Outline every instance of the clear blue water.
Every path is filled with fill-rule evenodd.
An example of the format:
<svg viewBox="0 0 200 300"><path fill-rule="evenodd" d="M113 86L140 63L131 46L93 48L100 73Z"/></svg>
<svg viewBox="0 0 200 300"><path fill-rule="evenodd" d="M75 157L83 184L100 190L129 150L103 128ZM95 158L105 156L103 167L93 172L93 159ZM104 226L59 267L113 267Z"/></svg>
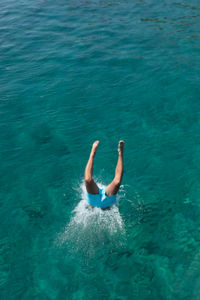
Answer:
<svg viewBox="0 0 200 300"><path fill-rule="evenodd" d="M0 295L1 299L115 300L200 299L200 96L200 33L200 5L198 1L157 1L153 0L121 1L117 0L25 1L1 0L0 19L0 137L1 141L0 152L0 201ZM96 181L106 185L112 180L117 157L117 144L119 139L125 139L125 170L122 187L119 196L119 205L110 211L90 211L85 204L85 196L83 186L83 173L92 142L97 139L101 141L95 161L94 172Z"/></svg>

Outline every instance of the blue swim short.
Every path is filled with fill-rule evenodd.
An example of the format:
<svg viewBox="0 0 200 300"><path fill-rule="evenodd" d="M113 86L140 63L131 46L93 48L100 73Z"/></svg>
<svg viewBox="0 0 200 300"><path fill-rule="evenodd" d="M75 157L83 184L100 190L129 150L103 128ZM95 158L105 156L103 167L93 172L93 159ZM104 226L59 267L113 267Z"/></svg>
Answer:
<svg viewBox="0 0 200 300"><path fill-rule="evenodd" d="M116 195L108 196L106 194L105 188L99 188L99 193L97 194L93 194L87 193L87 200L90 205L94 207L98 207L103 209L111 206L116 203Z"/></svg>

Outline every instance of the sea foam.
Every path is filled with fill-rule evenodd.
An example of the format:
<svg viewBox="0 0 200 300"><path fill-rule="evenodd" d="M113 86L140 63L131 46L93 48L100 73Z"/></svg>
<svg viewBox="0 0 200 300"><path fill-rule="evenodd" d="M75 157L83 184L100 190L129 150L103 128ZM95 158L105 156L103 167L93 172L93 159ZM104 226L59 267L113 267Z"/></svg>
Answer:
<svg viewBox="0 0 200 300"><path fill-rule="evenodd" d="M64 246L70 245L71 250L75 251L94 252L99 246L108 245L108 243L115 244L119 244L122 239L120 238L125 236L125 228L123 220L119 212L118 205L113 205L109 210L103 210L99 208L93 208L87 203L86 196L86 192L84 184L80 184L81 190L80 201L72 212L72 216L70 220L66 225L64 231L59 236L59 244ZM98 182L98 187L102 188L105 186Z"/></svg>

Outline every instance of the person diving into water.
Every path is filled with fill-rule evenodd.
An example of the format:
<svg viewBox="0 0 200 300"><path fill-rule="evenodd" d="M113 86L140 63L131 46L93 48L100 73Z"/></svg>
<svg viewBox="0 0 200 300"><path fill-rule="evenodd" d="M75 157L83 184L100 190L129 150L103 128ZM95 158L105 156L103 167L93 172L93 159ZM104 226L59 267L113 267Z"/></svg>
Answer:
<svg viewBox="0 0 200 300"><path fill-rule="evenodd" d="M87 192L87 200L89 204L93 207L98 207L104 209L106 209L116 203L116 195L120 187L121 182L123 173L123 157L124 141L120 140L118 146L118 159L115 171L115 175L113 181L105 188L99 188L95 182L92 177L93 169L93 164L96 153L99 143L99 141L95 141L92 146L91 152L85 170L85 184Z"/></svg>

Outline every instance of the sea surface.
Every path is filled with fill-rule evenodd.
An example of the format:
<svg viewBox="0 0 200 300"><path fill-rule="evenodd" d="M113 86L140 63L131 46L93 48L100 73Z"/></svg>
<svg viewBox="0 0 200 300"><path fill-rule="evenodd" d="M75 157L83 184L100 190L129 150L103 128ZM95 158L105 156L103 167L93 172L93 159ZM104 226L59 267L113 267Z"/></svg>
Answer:
<svg viewBox="0 0 200 300"><path fill-rule="evenodd" d="M1 0L0 7L0 252L0 300L179 300L200 300L200 5L199 1L113 0L50 0L46 1L32 0ZM94 167L94 178L98 184L106 185L113 179L117 156L117 144L120 139L125 140L123 181L118 197L118 205L107 211L92 210L87 206L83 179L84 169L94 140L100 141Z"/></svg>

